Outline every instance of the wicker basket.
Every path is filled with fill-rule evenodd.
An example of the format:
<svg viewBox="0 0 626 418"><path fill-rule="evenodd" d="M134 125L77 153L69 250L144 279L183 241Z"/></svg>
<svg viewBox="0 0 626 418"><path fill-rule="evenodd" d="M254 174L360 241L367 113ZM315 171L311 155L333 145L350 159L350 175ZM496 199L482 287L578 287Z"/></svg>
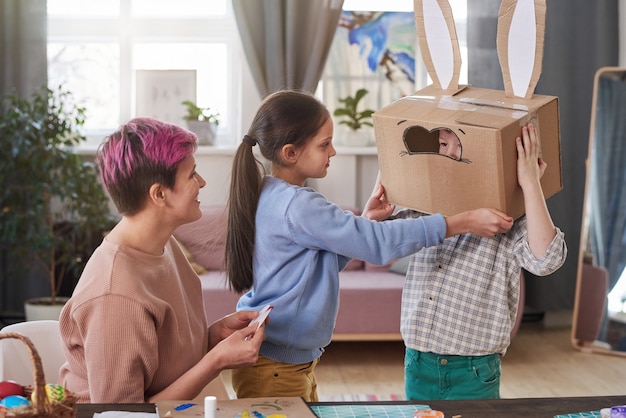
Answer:
<svg viewBox="0 0 626 418"><path fill-rule="evenodd" d="M30 339L18 333L0 333L0 339L11 338L20 340L27 346L34 368L34 386L25 386L24 389L25 396L32 398L30 406L9 409L5 411L0 411L0 418L7 417L33 418L42 417L75 418L77 413L76 403L76 399L74 395L68 391L65 392L65 396L63 400L57 402L53 402L48 399L45 388L46 383L41 358L34 345Z"/></svg>

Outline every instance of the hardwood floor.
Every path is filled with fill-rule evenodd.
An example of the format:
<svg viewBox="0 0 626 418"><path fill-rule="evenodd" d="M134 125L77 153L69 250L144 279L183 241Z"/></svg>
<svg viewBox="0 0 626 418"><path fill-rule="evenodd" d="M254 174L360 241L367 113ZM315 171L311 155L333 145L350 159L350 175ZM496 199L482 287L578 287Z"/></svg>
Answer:
<svg viewBox="0 0 626 418"><path fill-rule="evenodd" d="M524 322L502 360L501 398L564 397L626 395L626 357L585 353L574 349L570 342L570 327L546 328L540 323ZM344 395L374 394L384 398L393 395L404 395L403 372L404 346L403 341L371 342L331 342L316 369L320 400L336 399ZM222 372L222 378L229 397L234 398L229 372Z"/></svg>
<svg viewBox="0 0 626 418"><path fill-rule="evenodd" d="M621 357L584 353L576 350L570 345L570 328L544 328L541 323L523 323L502 361L503 372L501 394L504 398L553 397L611 395L626 395L626 357ZM327 349L316 369L318 392L321 396L334 396L344 394L376 394L380 395L403 394L403 368L404 344L399 342L333 342Z"/></svg>

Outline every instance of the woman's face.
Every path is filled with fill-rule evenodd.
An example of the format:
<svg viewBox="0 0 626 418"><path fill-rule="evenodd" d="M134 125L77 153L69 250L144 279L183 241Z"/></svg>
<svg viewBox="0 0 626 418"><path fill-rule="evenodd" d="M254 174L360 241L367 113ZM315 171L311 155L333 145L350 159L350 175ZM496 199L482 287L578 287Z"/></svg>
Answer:
<svg viewBox="0 0 626 418"><path fill-rule="evenodd" d="M175 183L171 191L172 197L168 202L175 211L176 217L180 219L181 224L188 223L196 220L201 217L199 194L200 189L206 185L206 181L196 171L196 162L194 156L189 156L178 164Z"/></svg>

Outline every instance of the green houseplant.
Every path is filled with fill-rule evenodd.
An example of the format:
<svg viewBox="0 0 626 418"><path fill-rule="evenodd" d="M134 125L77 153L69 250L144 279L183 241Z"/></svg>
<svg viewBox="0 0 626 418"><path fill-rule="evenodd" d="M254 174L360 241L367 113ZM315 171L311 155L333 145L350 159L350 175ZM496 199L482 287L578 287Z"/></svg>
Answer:
<svg viewBox="0 0 626 418"><path fill-rule="evenodd" d="M0 106L0 145L3 151L0 155L0 250L2 254L1 274L4 280L21 280L25 275L46 276L49 288L49 303L56 304L63 279L69 276L78 277L96 242L101 240L103 231L111 227L113 220L108 204L108 198L100 182L95 164L86 161L72 149L87 139L78 132L85 121L85 109L74 104L72 95L60 86L56 91L45 87L26 99L13 94L3 97Z"/></svg>
<svg viewBox="0 0 626 418"><path fill-rule="evenodd" d="M344 138L345 145L367 145L369 138L365 133L359 131L366 127L373 127L372 116L375 110L367 109L359 110L359 104L364 97L368 94L368 90L364 88L357 90L354 96L348 96L338 99L343 106L337 107L334 111L333 116L343 118L337 123L347 126L349 130Z"/></svg>
<svg viewBox="0 0 626 418"><path fill-rule="evenodd" d="M204 145L214 145L217 127L219 126L220 120L220 113L209 107L199 107L195 102L188 100L186 100L181 103L185 106L186 112L183 118L186 121L188 129L195 133L198 138L199 144Z"/></svg>

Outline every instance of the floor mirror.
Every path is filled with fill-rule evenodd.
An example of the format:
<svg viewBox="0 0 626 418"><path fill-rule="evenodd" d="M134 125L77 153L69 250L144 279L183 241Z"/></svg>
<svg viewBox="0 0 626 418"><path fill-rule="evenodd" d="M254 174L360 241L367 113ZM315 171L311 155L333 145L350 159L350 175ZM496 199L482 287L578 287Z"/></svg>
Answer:
<svg viewBox="0 0 626 418"><path fill-rule="evenodd" d="M626 274L623 270L626 266L626 67L603 67L595 73L594 82L586 179L580 250L571 336L573 347L583 351L626 357Z"/></svg>

